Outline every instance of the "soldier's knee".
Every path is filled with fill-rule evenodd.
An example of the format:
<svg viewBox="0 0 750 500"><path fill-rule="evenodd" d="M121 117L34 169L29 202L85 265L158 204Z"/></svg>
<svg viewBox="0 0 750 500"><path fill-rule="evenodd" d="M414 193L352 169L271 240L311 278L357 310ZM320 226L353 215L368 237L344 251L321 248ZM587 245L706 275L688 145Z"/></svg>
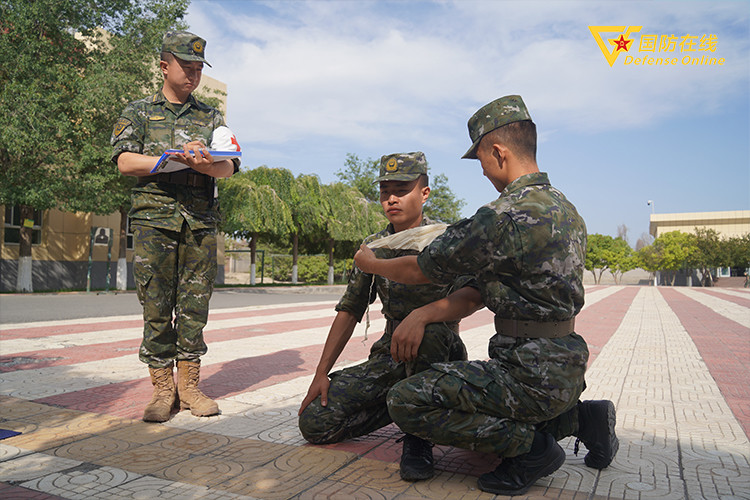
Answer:
<svg viewBox="0 0 750 500"><path fill-rule="evenodd" d="M301 433L304 439L313 444L329 444L337 441L333 437L333 426L330 418L331 412L319 404L319 400L316 400L306 407L299 416L298 421L298 425Z"/></svg>
<svg viewBox="0 0 750 500"><path fill-rule="evenodd" d="M389 416L400 426L402 421L412 412L415 406L415 401L413 401L415 394L412 388L410 388L406 380L403 380L394 385L387 394L386 400Z"/></svg>

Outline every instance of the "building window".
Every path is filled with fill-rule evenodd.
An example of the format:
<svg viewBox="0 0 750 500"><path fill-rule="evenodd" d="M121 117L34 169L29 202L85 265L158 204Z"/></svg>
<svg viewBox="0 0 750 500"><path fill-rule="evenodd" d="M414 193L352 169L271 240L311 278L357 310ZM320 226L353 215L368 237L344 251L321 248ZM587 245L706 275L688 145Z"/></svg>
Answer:
<svg viewBox="0 0 750 500"><path fill-rule="evenodd" d="M21 211L19 206L5 206L4 233L4 243L15 244L20 244L20 230L22 226L22 222L20 218ZM41 245L42 211L38 210L33 210L32 240L32 245Z"/></svg>

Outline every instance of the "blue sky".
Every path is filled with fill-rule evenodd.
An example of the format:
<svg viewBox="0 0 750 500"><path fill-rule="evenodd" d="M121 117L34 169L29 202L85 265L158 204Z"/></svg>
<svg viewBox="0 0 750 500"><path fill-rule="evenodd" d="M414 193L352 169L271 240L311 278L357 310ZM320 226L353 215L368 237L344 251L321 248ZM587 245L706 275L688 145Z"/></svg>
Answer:
<svg viewBox="0 0 750 500"><path fill-rule="evenodd" d="M377 158L386 153L421 150L426 154L432 174L445 173L455 194L467 202L462 215L469 216L499 195L482 175L478 161L459 159L470 145L465 122L482 105L502 95L522 94L539 131L538 164L580 210L591 233L616 235L619 224L626 225L631 246L646 231L652 207L657 213L750 210L750 10L748 1L712 2L418 1L234 1L192 0L187 19L191 31L207 39L207 74L228 84L228 122L243 148L243 169L263 165L288 168L296 175L316 173L324 183L334 182L348 152L363 158ZM714 52L641 51L641 35L715 36ZM641 26L628 51L620 53L611 68L588 26ZM677 58L677 65L652 66L625 64L627 56ZM683 56L724 58L723 66L682 65ZM623 31L604 32L603 38L617 38Z"/></svg>

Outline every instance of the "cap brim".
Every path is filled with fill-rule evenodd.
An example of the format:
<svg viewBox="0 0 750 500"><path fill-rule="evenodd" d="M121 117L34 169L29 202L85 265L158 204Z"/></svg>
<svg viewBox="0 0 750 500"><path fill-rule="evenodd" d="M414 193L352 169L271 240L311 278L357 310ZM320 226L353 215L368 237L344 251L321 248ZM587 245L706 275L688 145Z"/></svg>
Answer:
<svg viewBox="0 0 750 500"><path fill-rule="evenodd" d="M180 55L173 53L175 52L169 52L175 57L184 61L196 61L201 62L209 66L209 67L213 67L212 66L206 59L199 56L194 56Z"/></svg>
<svg viewBox="0 0 750 500"><path fill-rule="evenodd" d="M481 141L481 137L475 141L472 145L462 157L462 159L477 159L476 152Z"/></svg>
<svg viewBox="0 0 750 500"><path fill-rule="evenodd" d="M418 173L414 174L397 174L382 176L378 177L374 182L375 183L386 181L412 181L417 179L423 174Z"/></svg>

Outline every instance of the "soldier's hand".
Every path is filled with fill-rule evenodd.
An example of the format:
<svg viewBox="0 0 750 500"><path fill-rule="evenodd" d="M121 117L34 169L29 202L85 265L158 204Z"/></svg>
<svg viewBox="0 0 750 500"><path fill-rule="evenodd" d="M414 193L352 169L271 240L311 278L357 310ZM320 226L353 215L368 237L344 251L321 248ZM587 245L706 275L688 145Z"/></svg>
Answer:
<svg viewBox="0 0 750 500"><path fill-rule="evenodd" d="M320 375L316 374L314 377L306 396L302 402L298 412L299 416L307 406L319 396L321 397L321 406L327 406L328 400L328 390L330 385L330 381L327 375Z"/></svg>
<svg viewBox="0 0 750 500"><path fill-rule="evenodd" d="M418 350L424 336L424 329L426 325L422 319L413 310L397 327L392 335L391 346L391 355L396 362L405 362L414 360L417 356Z"/></svg>
<svg viewBox="0 0 750 500"><path fill-rule="evenodd" d="M177 153L171 156L172 158L186 165L196 171L201 173L208 174L214 162L213 158L210 154L208 149L204 144L199 141L191 141L183 146L183 153Z"/></svg>
<svg viewBox="0 0 750 500"><path fill-rule="evenodd" d="M354 257L355 263L359 269L366 273L372 274L374 270L374 265L377 259L373 251L366 244L362 244L357 252Z"/></svg>

